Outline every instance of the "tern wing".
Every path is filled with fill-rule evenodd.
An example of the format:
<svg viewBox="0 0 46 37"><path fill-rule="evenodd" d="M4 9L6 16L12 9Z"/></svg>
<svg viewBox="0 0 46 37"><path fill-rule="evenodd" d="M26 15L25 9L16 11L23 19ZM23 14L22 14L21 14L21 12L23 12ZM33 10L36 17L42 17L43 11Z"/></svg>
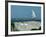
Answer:
<svg viewBox="0 0 46 37"><path fill-rule="evenodd" d="M32 18L35 18L36 16L35 12L32 10Z"/></svg>

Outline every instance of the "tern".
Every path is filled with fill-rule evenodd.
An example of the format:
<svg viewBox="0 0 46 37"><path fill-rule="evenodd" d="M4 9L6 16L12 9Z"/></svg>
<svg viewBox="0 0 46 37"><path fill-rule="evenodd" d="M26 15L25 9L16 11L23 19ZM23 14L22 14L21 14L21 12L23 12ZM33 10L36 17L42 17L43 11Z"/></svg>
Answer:
<svg viewBox="0 0 46 37"><path fill-rule="evenodd" d="M36 16L36 15L33 9L32 12L32 18L35 18Z"/></svg>

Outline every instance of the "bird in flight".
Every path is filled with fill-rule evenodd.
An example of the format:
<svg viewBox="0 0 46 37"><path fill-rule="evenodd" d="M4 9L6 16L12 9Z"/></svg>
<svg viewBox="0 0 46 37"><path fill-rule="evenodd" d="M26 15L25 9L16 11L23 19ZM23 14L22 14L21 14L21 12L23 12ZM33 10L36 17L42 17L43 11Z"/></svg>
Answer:
<svg viewBox="0 0 46 37"><path fill-rule="evenodd" d="M35 18L36 16L36 15L33 9L32 12L32 18Z"/></svg>

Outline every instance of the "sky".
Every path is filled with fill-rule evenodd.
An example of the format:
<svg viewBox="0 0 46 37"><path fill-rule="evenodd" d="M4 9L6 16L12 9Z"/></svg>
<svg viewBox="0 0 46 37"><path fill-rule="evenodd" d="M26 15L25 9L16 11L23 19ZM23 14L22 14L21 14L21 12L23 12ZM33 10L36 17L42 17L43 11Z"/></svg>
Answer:
<svg viewBox="0 0 46 37"><path fill-rule="evenodd" d="M41 7L35 6L23 6L15 5L11 5L11 17L12 19L17 18L29 18L27 19L31 18L32 19L33 15L32 17L33 14L33 10L34 12L36 17L34 17L35 19L40 20L41 18Z"/></svg>

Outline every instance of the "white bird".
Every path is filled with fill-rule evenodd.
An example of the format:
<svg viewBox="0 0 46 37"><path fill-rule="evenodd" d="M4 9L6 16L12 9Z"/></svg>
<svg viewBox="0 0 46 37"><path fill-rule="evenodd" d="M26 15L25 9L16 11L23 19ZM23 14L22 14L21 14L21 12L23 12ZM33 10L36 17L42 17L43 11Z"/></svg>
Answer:
<svg viewBox="0 0 46 37"><path fill-rule="evenodd" d="M35 18L36 16L36 15L33 9L32 12L32 18Z"/></svg>

